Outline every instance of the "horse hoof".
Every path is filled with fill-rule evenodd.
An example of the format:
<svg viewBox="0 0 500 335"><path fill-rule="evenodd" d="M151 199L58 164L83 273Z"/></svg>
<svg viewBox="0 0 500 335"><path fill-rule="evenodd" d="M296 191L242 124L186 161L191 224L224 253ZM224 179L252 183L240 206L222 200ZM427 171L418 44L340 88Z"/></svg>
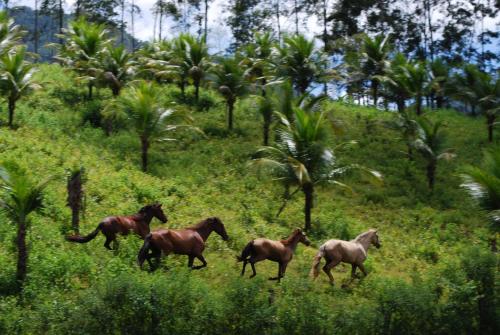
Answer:
<svg viewBox="0 0 500 335"><path fill-rule="evenodd" d="M257 275L254 274L249 277L249 278L253 278Z"/></svg>

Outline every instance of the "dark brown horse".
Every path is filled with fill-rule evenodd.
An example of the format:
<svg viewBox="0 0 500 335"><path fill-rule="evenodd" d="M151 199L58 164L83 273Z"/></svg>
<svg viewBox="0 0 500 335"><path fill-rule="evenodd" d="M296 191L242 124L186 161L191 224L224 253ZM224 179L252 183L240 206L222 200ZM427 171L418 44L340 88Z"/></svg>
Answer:
<svg viewBox="0 0 500 335"><path fill-rule="evenodd" d="M250 262L253 272L250 278L254 278L256 274L255 263L268 259L279 264L278 276L269 278L269 280L280 280L284 275L288 264L292 258L297 245L300 242L306 245L310 245L310 242L307 238L305 233L303 233L301 229L295 229L291 235L285 240L278 241L261 238L253 240L246 245L241 255L237 257L238 261L243 263L243 268L240 276L244 276L246 265Z"/></svg>
<svg viewBox="0 0 500 335"><path fill-rule="evenodd" d="M154 204L142 207L137 214L126 216L114 216L108 217L101 221L95 230L91 233L85 236L75 235L66 237L66 241L81 243L86 243L94 239L98 234L100 230L106 238L104 245L107 249L112 250L110 243L114 241L116 245L116 234L127 235L132 232L138 235L143 239L149 234L150 230L149 226L154 216L163 223L167 223L168 219L161 208L162 204Z"/></svg>
<svg viewBox="0 0 500 335"><path fill-rule="evenodd" d="M212 232L214 231L221 236L224 241L229 240L224 226L220 219L216 217L212 217L206 219L191 227L180 229L159 229L152 232L145 237L144 243L138 255L138 263L141 268L145 260L147 260L152 270L156 268L162 255L166 256L171 253L183 255L188 255L188 267L194 269L204 268L207 264L202 254L204 250L206 241ZM198 266L193 266L194 258L198 258L203 264ZM156 259L156 265L154 268L151 262L152 257Z"/></svg>

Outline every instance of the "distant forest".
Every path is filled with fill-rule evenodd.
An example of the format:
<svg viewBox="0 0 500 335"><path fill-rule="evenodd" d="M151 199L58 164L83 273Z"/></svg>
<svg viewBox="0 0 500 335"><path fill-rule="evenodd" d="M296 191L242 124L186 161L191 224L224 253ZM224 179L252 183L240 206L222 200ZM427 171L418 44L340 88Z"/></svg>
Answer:
<svg viewBox="0 0 500 335"><path fill-rule="evenodd" d="M128 0L79 0L69 9L71 13L63 13L66 2L59 0L38 0L32 4L39 8L38 20L35 11L28 7L14 7L9 9L16 22L29 31L27 41L30 51L38 51L44 60L49 59L53 51L44 48L46 43L58 41L54 34L58 32L61 18L65 26L72 17L84 15L92 22L103 23L113 27L119 37L118 41L132 48L132 36L134 32L134 21L141 11L152 11L154 20L148 23L155 40L165 39L167 31L189 32L198 36L207 35L209 42L213 22L222 18L232 35L228 52L233 53L242 45L252 42L256 32L270 31L281 42L286 34L316 34L317 42L334 59L344 51L345 43L362 33L390 35L390 39L396 50L411 58L430 60L440 57L453 64L475 63L485 70L496 70L499 58L499 29L498 14L500 7L500 0L358 0L230 0L222 2L218 0L158 0L151 9L142 7L140 1ZM224 13L215 17L210 17L210 6L219 6ZM35 37L38 24L39 42ZM3 0L4 7L9 5L9 1Z"/></svg>

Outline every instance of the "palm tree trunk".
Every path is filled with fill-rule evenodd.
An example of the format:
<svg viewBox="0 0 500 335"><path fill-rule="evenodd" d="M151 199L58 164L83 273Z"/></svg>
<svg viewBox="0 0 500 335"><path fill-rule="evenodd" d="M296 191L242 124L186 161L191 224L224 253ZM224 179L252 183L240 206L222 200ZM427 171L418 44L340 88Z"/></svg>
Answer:
<svg viewBox="0 0 500 335"><path fill-rule="evenodd" d="M16 106L16 100L13 98L9 98L8 103L8 111L9 115L8 120L8 125L11 129L13 128L13 124L14 114Z"/></svg>
<svg viewBox="0 0 500 335"><path fill-rule="evenodd" d="M416 97L416 112L418 116L419 114L419 117L422 113L422 96L418 95Z"/></svg>
<svg viewBox="0 0 500 335"><path fill-rule="evenodd" d="M88 100L92 100L93 96L93 84L94 83L90 82L88 84Z"/></svg>
<svg viewBox="0 0 500 335"><path fill-rule="evenodd" d="M444 103L443 98L443 97L438 95L436 98L436 105L438 109L442 108Z"/></svg>
<svg viewBox="0 0 500 335"><path fill-rule="evenodd" d="M435 180L435 176L437 165L438 164L434 161L432 161L428 163L427 168L427 175L429 190L430 188L431 192L434 190Z"/></svg>
<svg viewBox="0 0 500 335"><path fill-rule="evenodd" d="M143 172L147 172L148 164L148 152L150 144L147 138L141 138L141 146L142 154L141 159L142 157L142 170Z"/></svg>
<svg viewBox="0 0 500 335"><path fill-rule="evenodd" d="M269 115L264 115L263 132L263 144L264 146L268 146L269 144L269 135L271 120L271 116Z"/></svg>
<svg viewBox="0 0 500 335"><path fill-rule="evenodd" d="M297 0L294 0L294 4L295 20L295 34L299 35L299 26L298 9L298 5Z"/></svg>
<svg viewBox="0 0 500 335"><path fill-rule="evenodd" d="M376 80L372 80L371 86L372 88L372 93L373 103L375 107L377 107L378 95L378 81Z"/></svg>
<svg viewBox="0 0 500 335"><path fill-rule="evenodd" d="M199 93L200 83L199 81L195 81L194 83L195 89L195 100L197 104L199 100Z"/></svg>
<svg viewBox="0 0 500 335"><path fill-rule="evenodd" d="M23 218L18 224L17 238L16 241L18 253L16 279L20 289L21 288L26 277L27 270L27 266L28 254L26 242L26 224Z"/></svg>
<svg viewBox="0 0 500 335"><path fill-rule="evenodd" d="M311 212L313 205L313 201L314 189L312 184L307 184L303 186L303 192L305 196L305 204L304 208L305 220L305 225L304 229L309 232L311 228Z"/></svg>
<svg viewBox="0 0 500 335"><path fill-rule="evenodd" d="M487 120L488 134L488 142L491 143L493 142L493 135L495 119L496 119L495 116L488 116Z"/></svg>
<svg viewBox="0 0 500 335"><path fill-rule="evenodd" d="M230 100L228 100L227 105L227 114L228 130L231 131L233 130L233 117L234 105L234 101Z"/></svg>
<svg viewBox="0 0 500 335"><path fill-rule="evenodd" d="M398 112L403 112L405 108L405 103L403 99L398 99L396 103L397 105Z"/></svg>

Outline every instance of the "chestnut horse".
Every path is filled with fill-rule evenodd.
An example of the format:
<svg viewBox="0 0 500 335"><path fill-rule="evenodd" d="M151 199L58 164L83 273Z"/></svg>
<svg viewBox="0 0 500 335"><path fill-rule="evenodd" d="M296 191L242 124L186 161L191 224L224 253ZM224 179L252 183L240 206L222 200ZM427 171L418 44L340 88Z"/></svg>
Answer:
<svg viewBox="0 0 500 335"><path fill-rule="evenodd" d="M159 263L162 253L165 257L171 253L188 256L188 266L192 269L200 269L208 265L202 254L204 250L206 241L213 231L220 235L225 242L229 239L224 226L220 219L216 217L212 217L204 220L193 226L182 229L159 229L152 232L145 237L144 243L138 255L138 263L141 268L145 260L147 260L152 270L155 270ZM202 262L202 265L196 266L192 266L196 257ZM151 262L151 258L156 258L156 267Z"/></svg>
<svg viewBox="0 0 500 335"><path fill-rule="evenodd" d="M318 252L314 259L310 275L314 278L318 277L321 258L325 257L326 263L323 268L323 270L328 276L330 280L330 284L334 285L334 279L331 273L332 269L341 262L352 264L351 277L351 282L355 277L355 271L358 266L365 276L368 275L362 263L367 259L367 253L368 249L371 244L378 248L381 246L377 232L375 229L371 229L359 235L353 240L349 241L337 240L333 239L326 242L320 247Z"/></svg>
<svg viewBox="0 0 500 335"><path fill-rule="evenodd" d="M106 238L104 245L107 249L112 250L110 246L111 241L116 243L116 234L127 235L131 232L139 235L143 240L150 231L149 225L154 216L163 223L167 223L168 219L161 208L162 204L153 204L142 207L137 214L126 216L114 216L108 217L101 221L95 230L91 233L85 236L75 235L65 237L67 241L81 243L86 243L94 239L98 234L100 230Z"/></svg>
<svg viewBox="0 0 500 335"><path fill-rule="evenodd" d="M252 278L256 276L255 263L268 259L279 264L278 276L269 278L269 280L277 280L279 283L281 278L283 278L288 264L291 260L297 245L300 242L307 246L311 244L307 238L305 233L303 233L301 229L295 229L291 235L286 240L277 241L261 238L253 240L246 245L241 255L237 257L238 262L243 262L243 266L241 276L244 275L247 263L250 263L252 268L253 274L249 277Z"/></svg>

